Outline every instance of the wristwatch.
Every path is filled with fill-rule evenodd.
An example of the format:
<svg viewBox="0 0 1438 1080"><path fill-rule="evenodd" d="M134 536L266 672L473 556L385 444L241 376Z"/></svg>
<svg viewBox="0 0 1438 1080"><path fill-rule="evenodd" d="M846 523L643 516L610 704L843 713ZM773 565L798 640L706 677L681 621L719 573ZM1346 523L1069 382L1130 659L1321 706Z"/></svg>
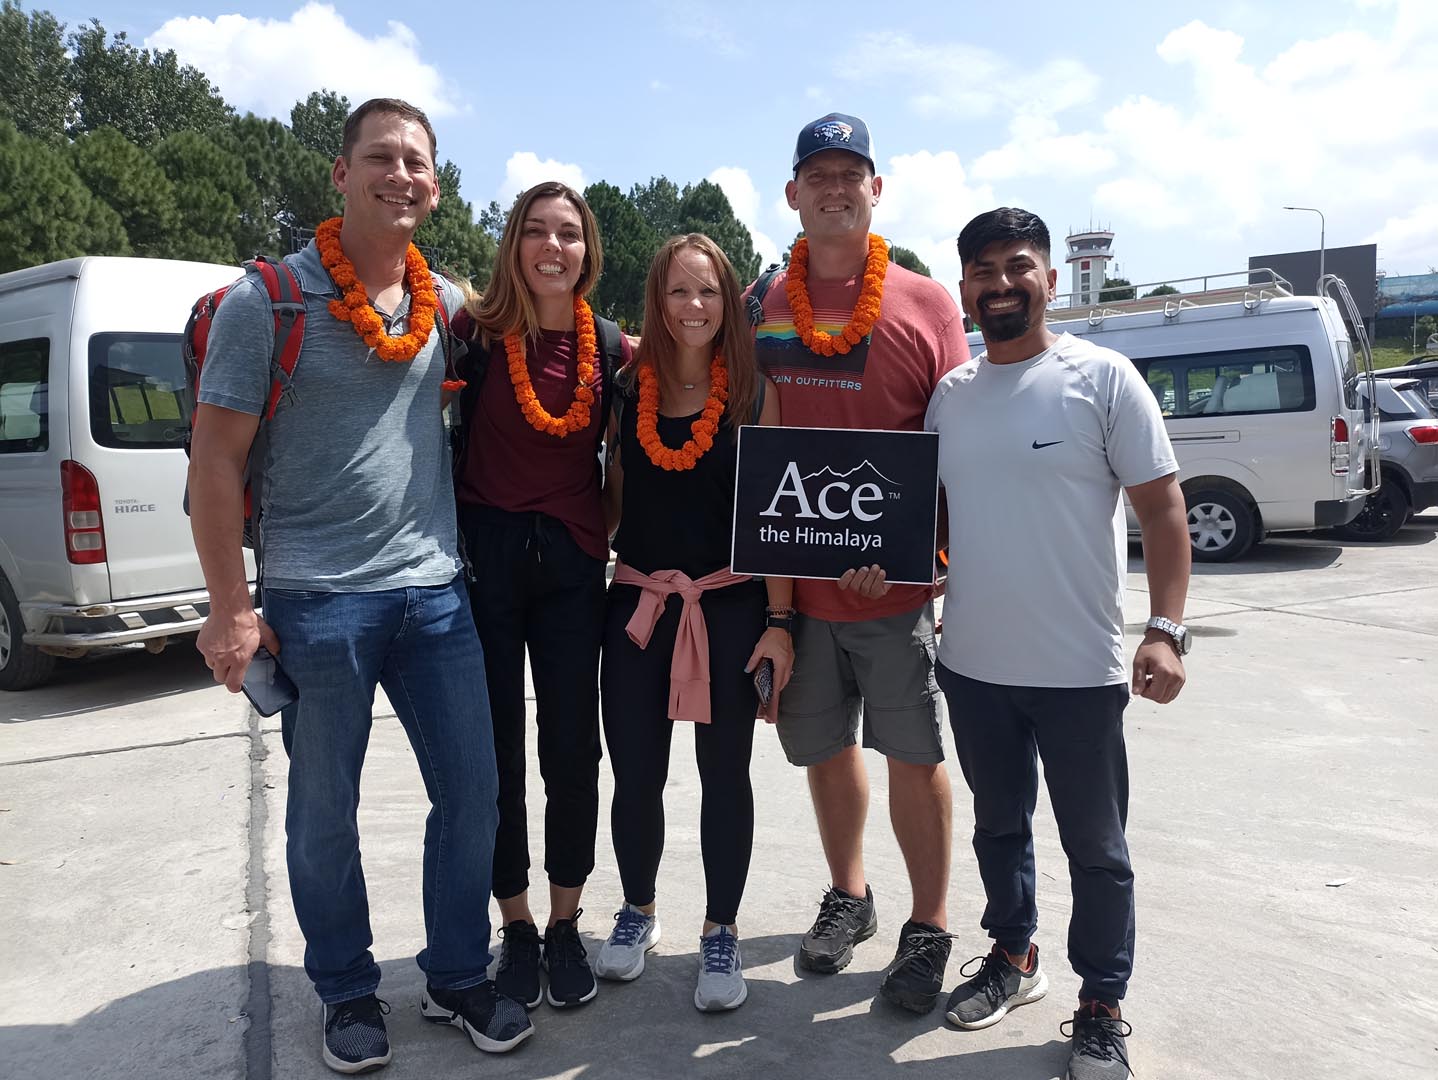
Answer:
<svg viewBox="0 0 1438 1080"><path fill-rule="evenodd" d="M1150 618L1146 624L1148 629L1158 630L1171 638L1174 646L1179 655L1183 656L1189 653L1191 645L1191 635L1187 627L1161 616L1155 616Z"/></svg>

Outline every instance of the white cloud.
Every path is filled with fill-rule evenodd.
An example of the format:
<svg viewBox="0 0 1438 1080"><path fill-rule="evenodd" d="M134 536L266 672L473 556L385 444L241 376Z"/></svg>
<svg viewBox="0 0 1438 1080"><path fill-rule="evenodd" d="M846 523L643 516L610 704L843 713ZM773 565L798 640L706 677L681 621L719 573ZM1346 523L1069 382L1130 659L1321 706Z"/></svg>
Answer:
<svg viewBox="0 0 1438 1080"><path fill-rule="evenodd" d="M377 96L401 96L437 119L462 111L460 95L441 75L437 68L421 60L419 38L405 23L388 21L386 33L369 37L350 27L332 5L310 2L283 20L230 14L211 19L197 16L171 18L145 39L145 46L163 50L173 49L180 61L202 69L231 105L287 121L292 105L320 87L345 95L355 105Z"/></svg>
<svg viewBox="0 0 1438 1080"><path fill-rule="evenodd" d="M988 184L971 185L958 153L951 151L934 152L923 150L910 154L894 155L880 172L883 179L880 202L874 214L874 228L892 242L913 250L929 267L935 280L942 282L957 297L957 283L962 274L955 244L959 231L976 214L999 205L992 188Z"/></svg>
<svg viewBox="0 0 1438 1080"><path fill-rule="evenodd" d="M508 208L518 194L539 183L547 181L559 181L582 193L587 183L581 166L552 159L541 160L534 152L520 151L513 153L506 163L505 176L496 197L501 206Z"/></svg>
<svg viewBox="0 0 1438 1080"><path fill-rule="evenodd" d="M742 168L725 166L713 170L707 178L723 190L730 203L735 215L749 230L755 252L760 255L764 265L777 261L781 250L772 238L758 227L758 220L761 203L761 196L747 170Z"/></svg>
<svg viewBox="0 0 1438 1080"><path fill-rule="evenodd" d="M1382 256L1384 269L1391 274L1422 274L1438 263L1438 201L1430 201L1416 207L1408 214L1388 218L1380 229L1363 240L1368 243L1376 243Z"/></svg>

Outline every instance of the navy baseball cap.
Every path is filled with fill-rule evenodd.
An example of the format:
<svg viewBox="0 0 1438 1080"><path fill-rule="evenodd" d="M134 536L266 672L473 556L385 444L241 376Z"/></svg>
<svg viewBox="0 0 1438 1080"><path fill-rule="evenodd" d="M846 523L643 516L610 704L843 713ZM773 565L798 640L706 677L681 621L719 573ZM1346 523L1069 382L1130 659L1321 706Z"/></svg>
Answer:
<svg viewBox="0 0 1438 1080"><path fill-rule="evenodd" d="M804 126L798 136L793 159L793 167L796 172L802 162L814 154L827 149L840 149L854 153L868 161L872 169L877 173L873 155L869 129L863 120L854 116L838 113L830 113Z"/></svg>

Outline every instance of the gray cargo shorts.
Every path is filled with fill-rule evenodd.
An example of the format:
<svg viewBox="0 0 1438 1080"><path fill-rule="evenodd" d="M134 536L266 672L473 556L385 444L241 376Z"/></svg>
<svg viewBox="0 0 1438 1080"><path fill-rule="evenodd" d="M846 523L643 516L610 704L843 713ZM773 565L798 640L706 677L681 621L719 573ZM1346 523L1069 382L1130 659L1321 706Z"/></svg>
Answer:
<svg viewBox="0 0 1438 1080"><path fill-rule="evenodd" d="M884 618L857 622L833 622L797 614L794 625L795 664L793 674L781 695L777 732L788 761L798 766L817 765L855 743L862 711L863 745L896 760L914 764L936 764L943 761L941 699L934 672L935 644L933 604L928 602L920 608Z"/></svg>

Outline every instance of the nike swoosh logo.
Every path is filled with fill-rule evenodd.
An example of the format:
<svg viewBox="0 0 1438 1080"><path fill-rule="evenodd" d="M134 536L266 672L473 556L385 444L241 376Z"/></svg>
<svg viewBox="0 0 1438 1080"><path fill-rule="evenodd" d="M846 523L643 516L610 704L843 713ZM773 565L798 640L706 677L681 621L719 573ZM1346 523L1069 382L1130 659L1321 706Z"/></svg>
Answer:
<svg viewBox="0 0 1438 1080"><path fill-rule="evenodd" d="M1032 441L1032 448L1036 450L1061 443L1065 440L1057 440L1049 442L1045 442L1041 443L1036 440Z"/></svg>

